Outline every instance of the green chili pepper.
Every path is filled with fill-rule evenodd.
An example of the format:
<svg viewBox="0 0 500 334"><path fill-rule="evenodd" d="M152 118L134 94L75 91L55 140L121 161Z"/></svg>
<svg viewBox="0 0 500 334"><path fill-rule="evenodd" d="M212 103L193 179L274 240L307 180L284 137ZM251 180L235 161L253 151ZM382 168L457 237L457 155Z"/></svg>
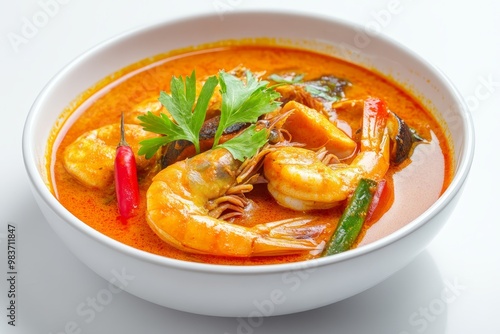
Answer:
<svg viewBox="0 0 500 334"><path fill-rule="evenodd" d="M360 232L370 205L377 182L369 179L361 179L351 198L349 200L346 208L339 221L336 229L331 238L327 244L323 253L323 256L327 256L343 252L350 249L356 240Z"/></svg>

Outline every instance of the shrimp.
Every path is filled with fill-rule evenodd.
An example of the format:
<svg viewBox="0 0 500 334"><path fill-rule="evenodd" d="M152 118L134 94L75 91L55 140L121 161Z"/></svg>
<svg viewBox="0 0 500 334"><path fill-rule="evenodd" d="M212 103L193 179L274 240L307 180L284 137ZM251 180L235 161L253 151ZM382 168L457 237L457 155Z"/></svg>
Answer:
<svg viewBox="0 0 500 334"><path fill-rule="evenodd" d="M63 155L63 164L68 173L85 186L95 188L104 188L111 185L114 180L114 163L117 145L120 141L120 123L108 125L87 132L83 134L72 143L65 148ZM125 124L125 129L126 139L134 152L138 171L145 170L155 163L155 159L145 159L145 157L137 154L139 147L139 142L145 139L154 137L158 135L143 130L141 126L133 124Z"/></svg>
<svg viewBox="0 0 500 334"><path fill-rule="evenodd" d="M136 105L130 110L125 113L125 123L130 124L135 124L140 125L140 121L137 117L147 114L149 111L156 115L160 115L160 113L167 115L171 119L172 119L171 115L161 103L157 97L151 97L146 99L142 101Z"/></svg>
<svg viewBox="0 0 500 334"><path fill-rule="evenodd" d="M246 185L235 185L241 163L233 158L230 152L223 148L216 148L204 152L189 159L177 162L160 171L154 178L147 192L147 201L146 218L149 225L156 234L167 243L183 251L222 256L243 257L281 255L314 250L318 248L314 240L304 235L304 228L312 220L309 218L301 218L258 224L252 227L243 226L217 218L218 212L214 216L209 208L221 200L229 202L229 206L238 206L238 198L230 195L241 189L252 189Z"/></svg>
<svg viewBox="0 0 500 334"><path fill-rule="evenodd" d="M360 150L349 165L323 163L324 149L318 152L298 147L283 147L275 150L266 155L263 164L263 173L268 182L268 190L280 205L291 209L303 211L315 209L325 209L334 207L347 198L353 191L361 178L369 178L377 180L383 177L388 170L390 164L389 147L390 140L387 127L388 109L383 101L373 98L369 98L364 102L363 121Z"/></svg>

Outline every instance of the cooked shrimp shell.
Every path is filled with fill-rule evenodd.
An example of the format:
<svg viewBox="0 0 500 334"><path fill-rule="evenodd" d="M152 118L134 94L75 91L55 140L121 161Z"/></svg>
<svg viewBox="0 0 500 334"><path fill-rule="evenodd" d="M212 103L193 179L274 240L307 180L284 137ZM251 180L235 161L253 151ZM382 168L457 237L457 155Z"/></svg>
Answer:
<svg viewBox="0 0 500 334"><path fill-rule="evenodd" d="M103 188L111 185L114 180L114 163L117 145L120 141L120 123L108 125L87 132L78 137L74 142L67 146L63 154L63 164L68 173L85 186L96 188ZM139 147L139 142L145 139L153 137L157 135L143 130L141 126L133 124L125 124L125 135L127 143L130 145L135 155L138 171L144 170L154 164L155 159L148 160L137 154Z"/></svg>

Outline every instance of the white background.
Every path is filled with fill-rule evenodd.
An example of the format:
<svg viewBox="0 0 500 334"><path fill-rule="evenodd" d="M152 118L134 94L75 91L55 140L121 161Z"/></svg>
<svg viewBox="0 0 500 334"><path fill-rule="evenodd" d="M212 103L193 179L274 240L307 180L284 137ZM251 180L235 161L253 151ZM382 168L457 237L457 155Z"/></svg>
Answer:
<svg viewBox="0 0 500 334"><path fill-rule="evenodd" d="M450 221L428 248L411 264L381 284L361 294L333 305L300 314L262 319L215 318L189 314L157 306L123 292L116 294L92 316L82 316L76 309L82 305L90 311L89 301L101 294L108 284L75 258L51 230L38 209L30 192L21 154L21 138L24 121L34 99L51 77L73 58L102 41L124 31L154 22L200 13L283 7L284 1L214 0L167 1L155 0L71 0L39 0L2 1L0 8L0 156L0 333L294 333L382 333L386 334L421 333L500 333L499 300L500 220L498 216L498 143L500 120L500 3L492 0L461 1L403 0L286 1L286 9L325 14L355 22L367 29L375 29L412 49L445 72L468 102L476 127L476 148L475 161L464 193ZM17 226L17 266L16 327L7 325L7 224ZM28 35L23 29L27 21L43 18L43 10L50 12L39 24L38 30ZM19 44L13 42L13 36L25 39ZM48 11L48 3L59 4Z"/></svg>

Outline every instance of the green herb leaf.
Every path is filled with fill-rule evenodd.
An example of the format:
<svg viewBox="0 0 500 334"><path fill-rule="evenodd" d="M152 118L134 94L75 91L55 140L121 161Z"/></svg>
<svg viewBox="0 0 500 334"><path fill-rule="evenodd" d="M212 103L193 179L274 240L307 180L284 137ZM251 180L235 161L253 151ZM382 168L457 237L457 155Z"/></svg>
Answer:
<svg viewBox="0 0 500 334"><path fill-rule="evenodd" d="M146 139L140 142L140 148L138 152L139 155L145 155L146 159L149 159L154 156L159 149L164 145L168 144L170 142L169 137L163 136L162 137L158 137L154 138Z"/></svg>
<svg viewBox="0 0 500 334"><path fill-rule="evenodd" d="M213 147L224 147L230 151L234 158L242 161L246 158L253 156L267 141L267 131L257 131L255 123L260 116L276 109L280 104L276 100L280 95L274 89L267 87L268 81L260 81L253 76L251 72L247 70L245 82L230 74L220 71L219 80L214 76L207 79L196 100L196 86L195 71L183 81L181 77L177 78L173 77L171 83L171 94L161 92L159 100L166 108L172 117L173 121L164 113L157 116L150 112L138 117L144 130L164 135L160 137L141 141L140 154L150 158L163 146L173 141L180 140L187 140L194 144L197 153L200 153L199 134L204 122L208 105L216 86L220 82L222 100L220 121L215 135ZM221 145L217 145L224 130L238 123L248 123L252 124L242 133Z"/></svg>
<svg viewBox="0 0 500 334"><path fill-rule="evenodd" d="M319 97L327 101L334 102L335 102L340 98L335 95L330 95L330 91L329 89L324 87L325 86L315 86L310 84L305 86L306 91L308 92L312 95L316 97Z"/></svg>
<svg viewBox="0 0 500 334"><path fill-rule="evenodd" d="M220 144L216 147L223 147L230 151L234 158L241 161L244 161L244 159L254 156L257 152L267 141L267 132L265 129L257 130L256 126L254 123L237 136L230 139L222 144Z"/></svg>
<svg viewBox="0 0 500 334"><path fill-rule="evenodd" d="M277 83L292 84L301 83L304 77L304 74L291 74L287 75L271 74L268 78L273 81Z"/></svg>
<svg viewBox="0 0 500 334"><path fill-rule="evenodd" d="M145 140L140 142L141 146L138 154L145 154L147 158L152 157L160 147L170 142L182 139L187 140L194 144L197 154L200 150L199 143L199 133L204 121L208 104L218 82L217 78L214 76L208 78L202 88L199 95L195 107L196 93L196 82L195 71L193 71L191 76L187 76L185 81L180 77L172 77L171 84L171 95L161 91L159 100L171 115L175 122L169 119L169 117L163 113L157 116L150 112L144 115L138 117L144 130L164 135L163 137Z"/></svg>
<svg viewBox="0 0 500 334"><path fill-rule="evenodd" d="M281 95L272 89L267 87L268 81L259 81L253 76L251 72L247 71L246 76L246 84L234 76L222 71L219 74L219 81L221 89L222 101L220 122L215 135L214 142L214 146L217 145L222 134L225 129L237 123L254 123L262 115L276 109L280 104L275 100Z"/></svg>
<svg viewBox="0 0 500 334"><path fill-rule="evenodd" d="M323 76L319 78L320 79L305 82L302 84L307 92L309 92L312 96L317 97L324 100L328 102L335 102L344 97L344 91L347 86L350 86L350 82L344 79L341 79L334 76Z"/></svg>

